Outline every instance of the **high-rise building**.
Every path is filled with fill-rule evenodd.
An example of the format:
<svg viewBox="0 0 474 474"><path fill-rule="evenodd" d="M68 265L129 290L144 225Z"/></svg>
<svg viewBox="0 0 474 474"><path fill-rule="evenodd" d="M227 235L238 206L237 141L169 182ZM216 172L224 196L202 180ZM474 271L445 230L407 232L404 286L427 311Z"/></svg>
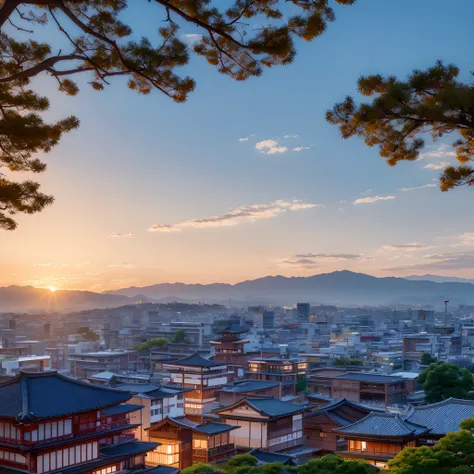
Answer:
<svg viewBox="0 0 474 474"><path fill-rule="evenodd" d="M263 329L268 330L274 329L275 325L275 315L274 311L268 310L267 310L263 312Z"/></svg>
<svg viewBox="0 0 474 474"><path fill-rule="evenodd" d="M310 303L297 303L297 319L299 323L304 323L309 322L311 311Z"/></svg>

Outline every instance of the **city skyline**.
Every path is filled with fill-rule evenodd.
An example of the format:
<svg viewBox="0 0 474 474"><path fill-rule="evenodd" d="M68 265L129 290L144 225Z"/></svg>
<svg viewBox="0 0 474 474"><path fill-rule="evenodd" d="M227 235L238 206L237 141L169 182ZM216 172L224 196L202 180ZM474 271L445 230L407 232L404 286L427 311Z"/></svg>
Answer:
<svg viewBox="0 0 474 474"><path fill-rule="evenodd" d="M81 120L81 127L64 138L59 146L45 157L49 171L39 179L45 192L55 194L56 202L38 215L18 217L19 229L0 233L0 286L23 285L99 291L127 286L179 281L187 283L234 282L271 275L305 276L345 269L381 276L429 273L474 278L474 229L464 210L469 188L440 193L437 178L442 168L455 160L450 146L453 136L427 145L420 160L388 167L375 148L367 148L361 139L341 140L337 128L326 123L323 112L355 90L358 76L377 72L405 77L414 69L432 66L438 58L460 67L460 79L470 78L469 56L456 39L462 38L466 45L474 36L469 20L474 6L467 0L456 11L443 9L441 2L419 0L408 16L395 0L381 3L373 0L349 8L337 7L337 19L322 37L309 44L298 44L298 56L292 65L265 71L262 77L239 83L220 75L200 58L193 58L190 65L199 85L186 104L176 104L158 93L140 97L119 80L101 94L83 87L79 97L67 97L56 92L56 86L44 77L34 79L38 89L51 97L52 110L45 115L53 120L75 113ZM151 35L155 34L156 20L139 18L138 9L130 7L129 21L140 19ZM182 31L190 43L198 31ZM362 28L371 34L358 35Z"/></svg>

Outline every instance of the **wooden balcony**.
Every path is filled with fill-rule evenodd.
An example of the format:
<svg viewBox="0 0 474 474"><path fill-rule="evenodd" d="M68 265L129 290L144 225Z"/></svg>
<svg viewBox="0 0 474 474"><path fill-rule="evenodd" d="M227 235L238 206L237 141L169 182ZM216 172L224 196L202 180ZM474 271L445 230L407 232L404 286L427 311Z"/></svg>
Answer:
<svg viewBox="0 0 474 474"><path fill-rule="evenodd" d="M193 449L193 461L198 462L210 462L218 460L223 460L234 455L235 451L235 445L232 443L209 449Z"/></svg>

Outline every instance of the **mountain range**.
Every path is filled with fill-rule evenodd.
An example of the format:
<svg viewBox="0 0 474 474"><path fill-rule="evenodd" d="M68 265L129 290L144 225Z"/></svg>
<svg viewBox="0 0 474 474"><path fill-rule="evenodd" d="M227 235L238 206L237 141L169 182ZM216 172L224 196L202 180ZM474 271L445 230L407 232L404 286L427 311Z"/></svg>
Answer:
<svg viewBox="0 0 474 474"><path fill-rule="evenodd" d="M0 288L0 312L14 311L53 310L59 311L114 307L141 302L161 303L176 301L180 302L229 303L239 306L255 304L266 304L291 305L298 301L307 301L313 304L376 305L397 304L442 306L445 299L450 300L451 304L474 304L474 284L468 281L431 281L427 278L447 278L428 275L421 277L398 278L392 277L379 278L364 274L347 271L339 271L330 273L304 277L268 276L260 279L244 281L233 285L221 283L205 284L165 283L142 287L132 287L101 293L71 290L58 290L53 293L47 289L13 286Z"/></svg>

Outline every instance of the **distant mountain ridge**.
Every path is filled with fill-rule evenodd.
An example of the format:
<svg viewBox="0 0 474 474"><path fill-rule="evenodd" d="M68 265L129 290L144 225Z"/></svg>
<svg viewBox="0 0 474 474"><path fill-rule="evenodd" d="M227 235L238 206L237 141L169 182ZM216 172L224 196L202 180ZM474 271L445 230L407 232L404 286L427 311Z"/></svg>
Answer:
<svg viewBox="0 0 474 474"><path fill-rule="evenodd" d="M147 297L128 297L120 295L108 294L102 294L88 291L66 290L57 290L53 292L48 289L40 288L29 286L22 287L18 286L10 286L8 287L0 287L0 312L8 312L31 311L35 310L42 311L65 311L69 310L73 311L98 308L115 307L134 303ZM152 301L148 299L144 301Z"/></svg>
<svg viewBox="0 0 474 474"><path fill-rule="evenodd" d="M474 285L469 282L436 282L424 280L419 281L393 277L379 278L364 274L345 270L305 277L269 276L254 280L248 280L233 285L220 283L206 284L166 283L137 288L133 287L108 292L106 293L131 297L138 293L154 299L164 298L171 294L176 297L205 302L221 302L230 300L254 303L294 304L298 299L313 303L368 304L388 304L394 302L401 304L406 298L407 304L415 304L412 302L418 300L419 304L440 304L447 298L457 302L474 303Z"/></svg>
<svg viewBox="0 0 474 474"><path fill-rule="evenodd" d="M306 277L269 276L253 280L249 280L233 284L218 283L206 284L165 283L141 287L132 287L99 293L71 290L59 290L53 293L47 289L13 286L0 288L0 312L42 310L55 310L59 311L114 307L141 302L173 302L232 303L241 306L257 304L266 304L291 305L298 301L306 301L313 304L376 305L401 304L442 306L445 299L450 300L451 304L474 304L474 283L460 281L438 282L391 277L379 278L364 274L347 271L339 271Z"/></svg>
<svg viewBox="0 0 474 474"><path fill-rule="evenodd" d="M445 276L426 274L424 275L412 275L403 277L408 280L423 281L431 281L440 283L445 282L450 282L469 283L474 284L474 279L470 279L455 277Z"/></svg>

